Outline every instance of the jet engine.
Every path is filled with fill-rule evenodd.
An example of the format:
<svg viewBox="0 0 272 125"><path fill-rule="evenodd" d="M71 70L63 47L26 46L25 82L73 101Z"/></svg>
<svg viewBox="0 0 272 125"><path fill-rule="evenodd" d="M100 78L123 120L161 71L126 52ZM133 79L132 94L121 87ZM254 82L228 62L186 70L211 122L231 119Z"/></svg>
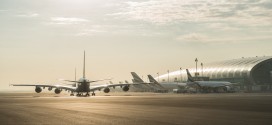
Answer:
<svg viewBox="0 0 272 125"><path fill-rule="evenodd" d="M121 89L126 92L127 91L129 90L129 86L125 85L127 86L125 86Z"/></svg>
<svg viewBox="0 0 272 125"><path fill-rule="evenodd" d="M42 88L40 87L36 87L35 90L36 93L40 93L42 90Z"/></svg>
<svg viewBox="0 0 272 125"><path fill-rule="evenodd" d="M110 91L110 89L108 87L104 89L105 94L106 93L109 93Z"/></svg>
<svg viewBox="0 0 272 125"><path fill-rule="evenodd" d="M60 89L56 88L55 91L56 94L58 94L62 91Z"/></svg>

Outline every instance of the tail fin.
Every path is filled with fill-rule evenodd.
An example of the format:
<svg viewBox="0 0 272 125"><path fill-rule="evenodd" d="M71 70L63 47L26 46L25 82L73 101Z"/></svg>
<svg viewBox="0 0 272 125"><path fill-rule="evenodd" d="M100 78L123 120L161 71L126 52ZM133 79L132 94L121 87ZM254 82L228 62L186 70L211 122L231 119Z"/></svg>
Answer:
<svg viewBox="0 0 272 125"><path fill-rule="evenodd" d="M84 51L84 56L83 69L83 78L85 78L85 49Z"/></svg>
<svg viewBox="0 0 272 125"><path fill-rule="evenodd" d="M144 82L135 72L131 72L132 75L135 82L139 83L143 83Z"/></svg>
<svg viewBox="0 0 272 125"><path fill-rule="evenodd" d="M77 85L76 78L77 80L76 73L76 67L75 69L75 82L73 86L73 87L77 87Z"/></svg>
<svg viewBox="0 0 272 125"><path fill-rule="evenodd" d="M159 84L151 75L148 75L149 81L152 83Z"/></svg>
<svg viewBox="0 0 272 125"><path fill-rule="evenodd" d="M161 87L159 88L166 89L158 82L150 75L148 75L149 80L151 83L155 83L157 85Z"/></svg>
<svg viewBox="0 0 272 125"><path fill-rule="evenodd" d="M188 69L186 69L188 80L186 81L193 82L194 82L193 78L190 73Z"/></svg>
<svg viewBox="0 0 272 125"><path fill-rule="evenodd" d="M136 83L134 79L131 80L133 81L131 82Z"/></svg>

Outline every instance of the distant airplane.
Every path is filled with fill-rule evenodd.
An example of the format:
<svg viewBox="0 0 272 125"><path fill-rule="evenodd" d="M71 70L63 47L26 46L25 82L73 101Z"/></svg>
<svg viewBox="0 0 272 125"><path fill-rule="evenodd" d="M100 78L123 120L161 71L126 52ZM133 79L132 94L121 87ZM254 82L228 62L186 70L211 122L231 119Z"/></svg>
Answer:
<svg viewBox="0 0 272 125"><path fill-rule="evenodd" d="M160 83L154 79L151 75L148 75L148 76L150 83L153 83L159 86L163 89L172 91L176 90L180 90L184 89L183 90L187 87L187 83L183 83L173 82Z"/></svg>
<svg viewBox="0 0 272 125"><path fill-rule="evenodd" d="M140 85L136 85L133 87L135 87L141 90L141 91L145 91L154 90L154 87L152 87L148 85L149 83L143 81L135 72L131 72L132 77L133 77L132 81L135 85L135 83Z"/></svg>
<svg viewBox="0 0 272 125"><path fill-rule="evenodd" d="M131 73L133 77L132 82L133 80L133 83L143 84L141 85L150 90L156 91L154 90L165 90L165 88L161 86L161 85L156 82L150 82L152 81L148 82L144 82L135 72L131 72Z"/></svg>
<svg viewBox="0 0 272 125"><path fill-rule="evenodd" d="M72 82L76 83L72 86L58 85L52 85L34 84L12 84L12 86L34 86L36 87L35 90L38 94L39 93L42 91L42 87L44 90L47 86L49 91L51 91L53 87L54 89L55 87L55 93L57 94L61 93L62 90L71 91L71 92L70 96L74 96L74 93L77 93L76 96L81 96L85 93L87 94L84 96L90 96L88 92L92 92L92 96L95 96L95 91L103 89L103 90L105 93L109 93L110 91L110 87L116 88L114 87L120 86L124 92L128 91L131 84L112 84L94 85L90 85L90 83L92 83L105 80L110 80L108 79L98 80L94 80L94 81L86 79L85 74L85 50L84 53L83 70L83 77L78 80L79 81L73 80L75 81L69 80L63 80L65 81Z"/></svg>
<svg viewBox="0 0 272 125"><path fill-rule="evenodd" d="M235 84L233 83L232 83L225 81L195 81L191 75L188 69L186 69L187 75L188 76L187 85L192 87L197 88L201 90L208 91L213 91L217 92L221 89L223 89L223 91L228 92L229 92L233 91L233 87L231 87Z"/></svg>

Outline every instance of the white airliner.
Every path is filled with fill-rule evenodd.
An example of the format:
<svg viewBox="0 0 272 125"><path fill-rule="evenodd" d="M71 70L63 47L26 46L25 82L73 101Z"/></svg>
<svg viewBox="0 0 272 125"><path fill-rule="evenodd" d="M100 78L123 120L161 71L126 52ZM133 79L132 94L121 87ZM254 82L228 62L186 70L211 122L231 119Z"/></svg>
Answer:
<svg viewBox="0 0 272 125"><path fill-rule="evenodd" d="M232 83L225 81L195 81L191 75L188 69L186 69L187 74L188 78L187 83L188 86L196 88L206 92L214 91L215 92L219 92L220 90L221 89L226 92L232 92L233 90L233 85L236 83Z"/></svg>
<svg viewBox="0 0 272 125"><path fill-rule="evenodd" d="M114 88L118 86L120 86L124 92L128 91L131 84L112 84L94 85L90 85L90 83L98 82L99 81L104 81L102 80L97 80L91 81L93 80L88 80L85 76L85 50L84 52L83 70L83 77L81 78L77 81L68 80L64 80L64 81L73 82L77 84L75 86L59 85L52 85L34 84L12 84L12 86L34 86L36 87L35 90L38 94L39 93L42 91L42 87L44 90L47 86L49 91L51 91L54 87L55 89L55 93L58 94L63 90L67 90L71 92L70 96L74 96L74 93L77 93L76 96L80 96L86 93L85 96L90 96L88 92L92 92L92 96L95 96L95 91L99 90L99 91L103 89L103 90L105 93L109 93L110 91L110 87ZM103 79L106 80L108 79Z"/></svg>
<svg viewBox="0 0 272 125"><path fill-rule="evenodd" d="M159 83L159 82L154 79L151 75L148 75L148 76L150 83L153 83L161 87L162 88L166 89L164 90L173 91L181 91L186 89L187 85L187 83L172 82Z"/></svg>
<svg viewBox="0 0 272 125"><path fill-rule="evenodd" d="M187 73L187 75L188 79L186 83L170 82L160 83L155 80L151 75L148 75L149 80L151 83L155 83L162 86L163 87L168 90L176 90L185 91L190 89L188 88L195 88L202 91L203 92L212 92L210 91L216 92L220 92L218 91L222 90L226 92L232 92L233 90L233 85L236 83L232 83L225 81L197 81L193 80L193 78L190 73L188 69L186 69Z"/></svg>

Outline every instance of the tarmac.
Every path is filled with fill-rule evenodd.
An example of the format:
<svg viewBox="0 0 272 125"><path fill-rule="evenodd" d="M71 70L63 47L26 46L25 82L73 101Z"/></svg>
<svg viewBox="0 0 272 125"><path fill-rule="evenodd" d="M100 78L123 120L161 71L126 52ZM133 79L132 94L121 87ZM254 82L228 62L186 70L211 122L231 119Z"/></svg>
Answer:
<svg viewBox="0 0 272 125"><path fill-rule="evenodd" d="M91 125L272 125L272 93L223 93L201 94L171 94L167 93L163 94L153 93L125 93L122 92L118 93L110 93L106 94L98 92L96 97L71 97L67 94L62 94L58 95L51 93L0 93L0 124L3 125L76 125L80 124Z"/></svg>

